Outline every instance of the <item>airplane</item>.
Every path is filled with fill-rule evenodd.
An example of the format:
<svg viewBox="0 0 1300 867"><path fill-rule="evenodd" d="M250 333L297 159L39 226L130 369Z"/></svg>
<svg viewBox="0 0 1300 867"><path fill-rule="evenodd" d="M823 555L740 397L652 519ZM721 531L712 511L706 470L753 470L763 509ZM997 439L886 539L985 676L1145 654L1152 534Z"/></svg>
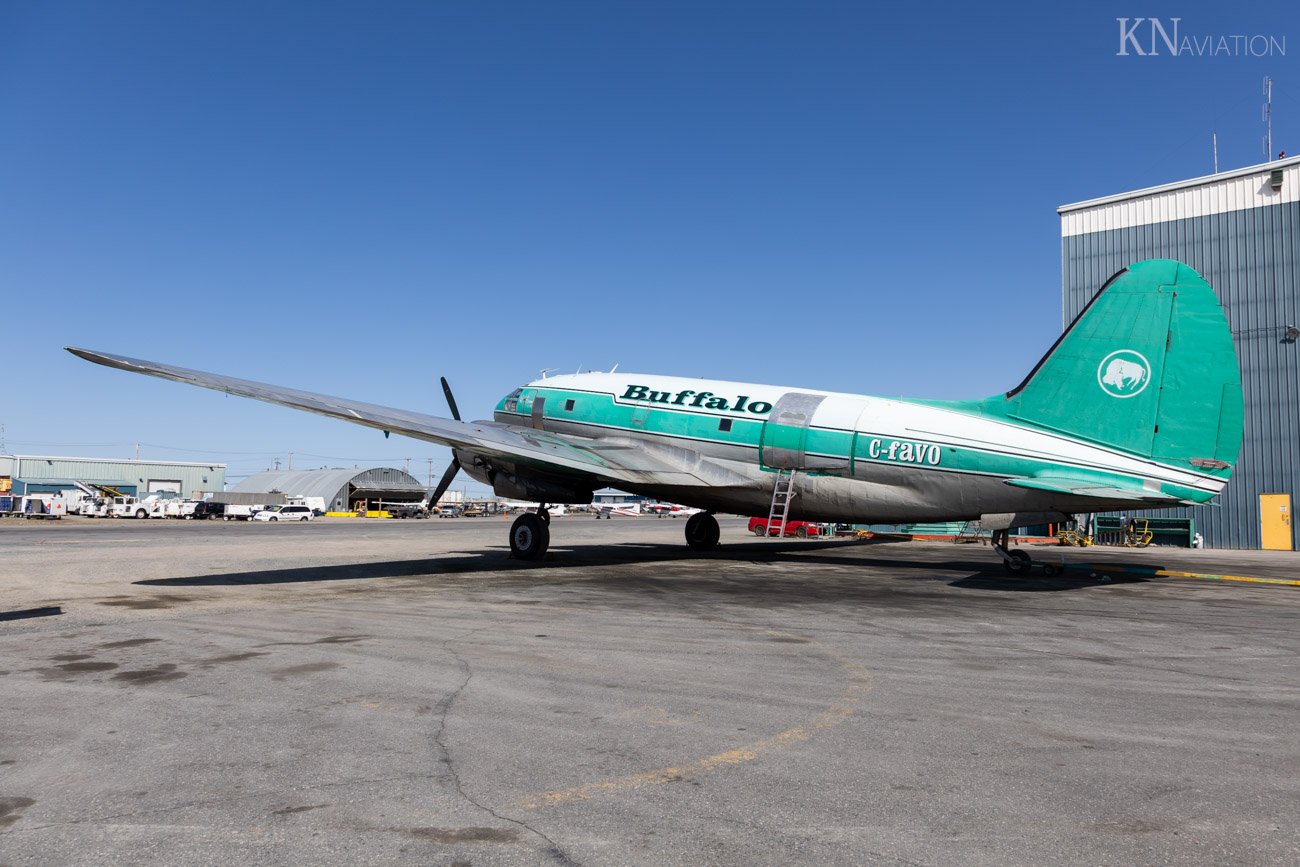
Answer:
<svg viewBox="0 0 1300 867"><path fill-rule="evenodd" d="M99 364L283 405L451 447L454 457L430 499L436 503L461 469L502 496L540 504L537 512L519 515L508 532L512 556L525 561L542 558L551 540L546 503L590 504L594 491L609 487L702 510L685 523L686 543L697 552L716 548L721 533L714 514L767 515L775 500L784 502L789 520L867 523L980 521L1008 573L1025 574L1034 565L1025 551L1008 549L1009 530L1098 511L1158 508L1209 502L1226 486L1241 449L1244 407L1238 361L1226 317L1210 285L1186 263L1149 259L1124 268L1109 279L1018 386L981 400L939 400L880 397L769 385L613 372L547 376L513 390L496 404L493 420L463 422L445 378L442 382L452 418L433 416L73 347L68 351ZM965 352L953 362L970 364Z"/></svg>
<svg viewBox="0 0 1300 867"><path fill-rule="evenodd" d="M689 517L703 510L692 508L678 504L660 502L647 505L642 508L643 512L654 515L658 517Z"/></svg>

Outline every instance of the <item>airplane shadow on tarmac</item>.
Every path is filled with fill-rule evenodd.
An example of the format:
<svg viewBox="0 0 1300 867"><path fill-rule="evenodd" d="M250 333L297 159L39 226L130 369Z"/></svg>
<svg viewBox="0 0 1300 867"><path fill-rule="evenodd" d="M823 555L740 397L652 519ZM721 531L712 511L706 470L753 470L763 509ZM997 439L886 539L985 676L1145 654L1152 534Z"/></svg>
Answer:
<svg viewBox="0 0 1300 867"><path fill-rule="evenodd" d="M887 570L899 572L886 578L892 582L941 583L962 590L1005 592L1059 592L1107 585L1141 583L1146 579L1120 574L1097 575L1078 569L1049 577L1037 572L1023 577L1004 574L998 561L974 565L970 559L923 560L873 556L874 550L895 540L874 541L804 542L765 542L730 544L703 555L677 545L628 543L556 547L540 562L514 561L502 546L471 552L453 552L433 558L300 567L140 580L137 585L169 587L201 587L286 584L375 579L412 578L506 572L511 578L525 584L561 576L567 569L630 566L647 563L691 562L781 567L777 574L748 575L702 571L679 579L696 590L711 586L726 594L729 585L778 592L787 585L791 593L806 592L814 582L821 591L838 584L860 584L879 575L860 576L853 573L801 575L797 567ZM610 586L644 584L646 579L614 575L597 578L593 583ZM968 572L956 580L942 573ZM843 549L852 549L858 556L836 554Z"/></svg>

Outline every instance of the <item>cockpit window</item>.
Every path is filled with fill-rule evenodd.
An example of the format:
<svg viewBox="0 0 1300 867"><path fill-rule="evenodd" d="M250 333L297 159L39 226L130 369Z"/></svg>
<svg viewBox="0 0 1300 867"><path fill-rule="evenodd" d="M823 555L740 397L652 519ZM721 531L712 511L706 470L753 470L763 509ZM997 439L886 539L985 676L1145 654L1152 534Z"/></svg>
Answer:
<svg viewBox="0 0 1300 867"><path fill-rule="evenodd" d="M517 412L519 397L522 395L523 387L514 389L506 398L503 403L503 410L507 412Z"/></svg>

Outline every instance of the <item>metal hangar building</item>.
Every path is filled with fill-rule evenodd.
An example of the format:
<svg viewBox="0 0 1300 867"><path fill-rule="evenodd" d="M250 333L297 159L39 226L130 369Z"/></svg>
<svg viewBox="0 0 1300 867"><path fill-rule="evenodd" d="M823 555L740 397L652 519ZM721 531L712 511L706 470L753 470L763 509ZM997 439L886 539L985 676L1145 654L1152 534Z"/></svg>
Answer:
<svg viewBox="0 0 1300 867"><path fill-rule="evenodd" d="M1241 365L1245 405L1245 430L1242 451L1232 479L1214 505L1136 513L1156 517L1191 517L1208 547L1247 548L1271 547L1295 550L1292 498L1300 475L1300 371L1298 367L1300 328L1300 158L1294 157L1218 174L1061 206L1063 321L1069 324L1111 275L1137 260L1170 257L1188 263L1210 282L1224 305Z"/></svg>
<svg viewBox="0 0 1300 867"><path fill-rule="evenodd" d="M396 468L338 469L267 471L251 475L236 484L232 491L242 493L282 493L287 497L322 498L328 512L353 512L359 504L364 505L381 501L387 503L419 503L426 497L426 487L408 473Z"/></svg>
<svg viewBox="0 0 1300 867"><path fill-rule="evenodd" d="M177 462L33 455L0 455L0 490L10 488L16 496L72 489L77 481L113 488L124 495L145 496L151 493L169 492L195 499L224 489L226 464L210 462Z"/></svg>

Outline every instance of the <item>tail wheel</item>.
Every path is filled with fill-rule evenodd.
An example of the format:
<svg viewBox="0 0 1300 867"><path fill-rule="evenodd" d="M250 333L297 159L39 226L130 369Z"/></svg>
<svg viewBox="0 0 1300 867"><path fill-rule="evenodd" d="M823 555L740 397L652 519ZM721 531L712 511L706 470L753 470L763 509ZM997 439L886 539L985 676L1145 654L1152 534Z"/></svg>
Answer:
<svg viewBox="0 0 1300 867"><path fill-rule="evenodd" d="M1023 550L1008 551L1009 559L1004 561L1004 567L1009 574L1026 574L1030 571L1032 563L1030 556Z"/></svg>
<svg viewBox="0 0 1300 867"><path fill-rule="evenodd" d="M685 527L685 535L688 546L691 550L702 551L711 550L717 546L720 538L720 528L715 518L707 512L700 512L690 518Z"/></svg>
<svg viewBox="0 0 1300 867"><path fill-rule="evenodd" d="M535 513L526 513L519 516L512 525L510 532L510 544L513 557L522 560L539 560L545 553L549 545L549 529L544 521Z"/></svg>

